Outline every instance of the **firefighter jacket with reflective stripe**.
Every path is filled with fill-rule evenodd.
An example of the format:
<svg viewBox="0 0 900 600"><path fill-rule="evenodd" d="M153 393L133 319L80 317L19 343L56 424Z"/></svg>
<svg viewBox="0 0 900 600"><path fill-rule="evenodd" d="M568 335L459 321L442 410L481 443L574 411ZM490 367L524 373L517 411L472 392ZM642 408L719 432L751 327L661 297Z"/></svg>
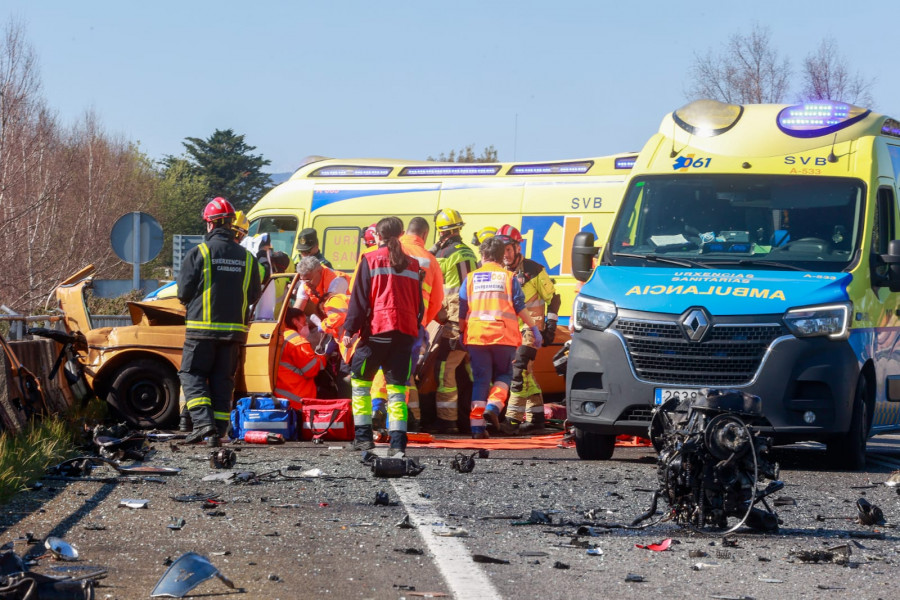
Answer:
<svg viewBox="0 0 900 600"><path fill-rule="evenodd" d="M448 320L454 322L459 322L459 292L469 273L474 271L477 267L477 259L474 253L462 240L459 236L452 236L437 253L436 257L444 278L444 301L443 306L447 312Z"/></svg>
<svg viewBox="0 0 900 600"><path fill-rule="evenodd" d="M433 320L441 308L444 295L443 284L443 275L436 259L424 246L424 241L419 236L412 234L405 234L399 237L404 252L418 261L419 267L424 273L422 281L422 291L425 313L421 323L426 326Z"/></svg>
<svg viewBox="0 0 900 600"><path fill-rule="evenodd" d="M460 318L465 320L465 344L470 345L502 345L518 347L522 341L519 331L516 304L524 307L522 293L512 273L499 264L492 262L487 262L467 277L465 289L460 293ZM519 294L518 303L516 298Z"/></svg>
<svg viewBox="0 0 900 600"><path fill-rule="evenodd" d="M234 241L233 232L224 228L217 228L206 234L205 241L187 253L178 276L178 297L186 307L186 339L216 339L230 341L246 341L249 307L257 301L261 292L258 265L252 254Z"/></svg>
<svg viewBox="0 0 900 600"><path fill-rule="evenodd" d="M345 335L352 336L358 332L362 338L393 331L413 336L418 336L418 326L424 314L418 260L409 256L407 266L398 272L391 266L388 246L383 246L376 251L365 254L357 269L344 328Z"/></svg>
<svg viewBox="0 0 900 600"><path fill-rule="evenodd" d="M526 308L537 324L542 325L546 307L549 313L558 314L561 301L560 296L556 293L554 283L542 265L532 260L523 258L517 268L513 270L525 296Z"/></svg>
<svg viewBox="0 0 900 600"><path fill-rule="evenodd" d="M317 398L317 391L314 378L325 364L325 357L317 355L307 339L296 331L287 328L278 367L275 392L276 396L297 401L307 398Z"/></svg>

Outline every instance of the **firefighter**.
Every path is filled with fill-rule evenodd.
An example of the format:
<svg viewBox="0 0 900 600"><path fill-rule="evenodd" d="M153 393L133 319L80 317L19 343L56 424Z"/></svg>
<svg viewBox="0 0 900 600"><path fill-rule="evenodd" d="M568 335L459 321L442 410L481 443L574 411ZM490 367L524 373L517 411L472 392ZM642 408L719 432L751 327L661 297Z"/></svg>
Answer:
<svg viewBox="0 0 900 600"><path fill-rule="evenodd" d="M461 287L459 315L463 338L470 354L474 378L470 419L472 437L478 439L487 438L486 421L499 430L499 416L504 406L512 375L512 364L516 349L521 342L517 316L538 335L538 329L526 308L524 295L516 277L502 266L505 242L497 237L491 237L480 246L483 265L468 275L465 286Z"/></svg>
<svg viewBox="0 0 900 600"><path fill-rule="evenodd" d="M537 349L543 345L551 344L554 340L561 300L555 289L554 282L540 264L522 256L521 249L522 236L516 228L510 225L502 225L496 235L505 241L504 263L507 269L514 273L523 290L527 310L541 331L535 335L530 327L522 327L522 345L518 348L513 365L513 374L511 386L511 395L506 415L507 421L503 428L504 432L514 434L527 434L542 430L545 422L542 393L531 371L533 361L537 354Z"/></svg>
<svg viewBox="0 0 900 600"><path fill-rule="evenodd" d="M275 392L277 396L300 402L305 398L318 398L315 382L315 377L325 365L325 357L316 353L302 332L306 329L306 318L301 310L294 308L288 308L285 321L287 326L284 332L284 340L278 366Z"/></svg>
<svg viewBox="0 0 900 600"><path fill-rule="evenodd" d="M465 282L468 274L477 268L477 259L474 252L462 241L461 232L464 223L459 212L446 207L435 215L435 225L439 233L439 240L431 250L436 257L444 278L444 300L439 320L442 324L436 352L435 376L437 381L436 404L437 419L431 429L436 433L453 433L457 432L458 406L457 368L466 363L468 355L460 338L459 313L459 300L460 288ZM471 379L471 373L467 368L465 372Z"/></svg>
<svg viewBox="0 0 900 600"><path fill-rule="evenodd" d="M220 437L226 433L229 421L234 388L234 378L241 345L246 342L249 308L260 296L259 266L253 255L234 241L234 234L231 228L235 213L233 206L223 198L217 197L208 203L202 215L208 227L204 242L189 251L182 264L177 283L179 301L186 305L186 331L179 377L194 429L184 442L195 443L205 439L211 445L218 445Z"/></svg>
<svg viewBox="0 0 900 600"><path fill-rule="evenodd" d="M398 237L403 233L403 222L396 217L385 217L376 224L376 231L379 247L377 251L365 254L357 267L342 338L343 347L350 347L357 336L359 340L351 360L352 401L355 427L355 439L351 446L355 450L366 450L374 447L371 388L373 378L378 368L383 368L387 382L388 400L387 410L390 421L390 456L404 455L407 443L407 425L406 384L411 373L411 357L412 349L424 311L418 261L404 253Z"/></svg>
<svg viewBox="0 0 900 600"><path fill-rule="evenodd" d="M332 268L332 264L325 257L320 251L317 233L314 228L306 228L299 233L296 248L301 258L308 257L315 257L324 267Z"/></svg>

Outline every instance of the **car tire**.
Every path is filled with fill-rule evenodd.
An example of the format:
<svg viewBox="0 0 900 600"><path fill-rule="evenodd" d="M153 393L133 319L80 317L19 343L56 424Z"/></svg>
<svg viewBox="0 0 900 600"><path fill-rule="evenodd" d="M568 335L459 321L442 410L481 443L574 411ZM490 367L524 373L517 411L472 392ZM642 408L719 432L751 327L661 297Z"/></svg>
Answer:
<svg viewBox="0 0 900 600"><path fill-rule="evenodd" d="M578 457L583 460L609 460L614 453L616 436L611 434L601 434L585 431L576 426L575 431L575 446Z"/></svg>
<svg viewBox="0 0 900 600"><path fill-rule="evenodd" d="M853 471L858 471L864 469L866 465L866 447L869 431L869 423L868 386L865 376L860 375L854 396L852 414L849 428L846 434L829 440L826 445L827 451L828 465L836 468Z"/></svg>
<svg viewBox="0 0 900 600"><path fill-rule="evenodd" d="M175 426L179 412L179 393L180 385L174 368L160 361L152 359L139 359L124 365L114 374L107 398L108 403L124 418L129 425L139 428L170 428Z"/></svg>

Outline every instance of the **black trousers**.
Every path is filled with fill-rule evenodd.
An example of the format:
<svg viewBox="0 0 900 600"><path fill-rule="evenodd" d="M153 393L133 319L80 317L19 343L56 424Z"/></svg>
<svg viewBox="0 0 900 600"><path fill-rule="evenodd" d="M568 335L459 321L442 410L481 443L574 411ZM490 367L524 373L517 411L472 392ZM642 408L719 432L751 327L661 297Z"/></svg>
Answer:
<svg viewBox="0 0 900 600"><path fill-rule="evenodd" d="M224 435L227 431L233 402L234 382L241 342L206 339L186 339L184 344L181 367L179 376L182 388L195 430L205 426L215 424L220 435Z"/></svg>

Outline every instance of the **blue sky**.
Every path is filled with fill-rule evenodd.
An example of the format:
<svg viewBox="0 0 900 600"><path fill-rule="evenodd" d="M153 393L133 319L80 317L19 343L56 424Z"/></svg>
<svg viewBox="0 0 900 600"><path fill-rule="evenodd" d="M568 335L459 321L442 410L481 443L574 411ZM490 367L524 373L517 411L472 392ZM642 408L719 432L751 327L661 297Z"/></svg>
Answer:
<svg viewBox="0 0 900 600"><path fill-rule="evenodd" d="M271 162L271 172L293 171L306 155L422 159L471 144L497 147L501 160L544 160L592 156L639 149L656 128L664 114L685 103L686 78L695 53L718 49L734 32L749 32L755 22L769 27L774 44L798 67L827 34L833 36L850 66L877 80L872 92L877 110L900 118L900 96L891 23L898 6L890 0L872 0L864 4L822 0L811 3L758 0L746 3L699 0L687 2L530 1L378 2L251 2L191 0L146 2L46 0L0 0L0 20L19 19L38 57L45 99L63 123L72 124L88 109L94 110L107 132L140 142L141 149L153 158L182 153L184 137L207 137L216 129L234 129Z"/></svg>

